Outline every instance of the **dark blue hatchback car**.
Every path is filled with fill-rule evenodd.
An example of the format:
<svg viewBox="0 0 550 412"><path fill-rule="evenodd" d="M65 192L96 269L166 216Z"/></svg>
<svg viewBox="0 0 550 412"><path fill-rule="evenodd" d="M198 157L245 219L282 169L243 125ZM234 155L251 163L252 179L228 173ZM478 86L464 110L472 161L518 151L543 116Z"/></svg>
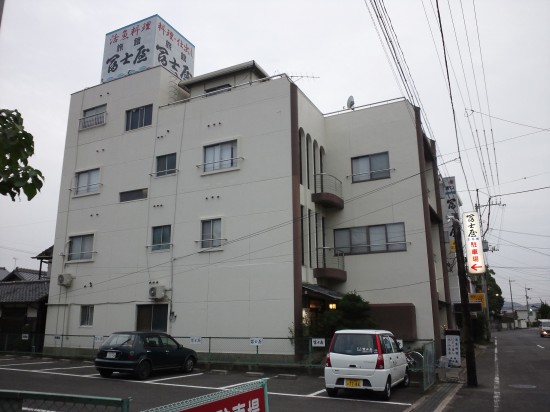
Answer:
<svg viewBox="0 0 550 412"><path fill-rule="evenodd" d="M152 371L168 369L179 369L185 372L192 372L199 358L194 350L184 347L168 334L160 332L140 332L132 331L130 332L117 332L112 334L99 349L95 361L95 366L102 377L109 377L115 372L125 372L134 374L140 380L148 379Z"/></svg>

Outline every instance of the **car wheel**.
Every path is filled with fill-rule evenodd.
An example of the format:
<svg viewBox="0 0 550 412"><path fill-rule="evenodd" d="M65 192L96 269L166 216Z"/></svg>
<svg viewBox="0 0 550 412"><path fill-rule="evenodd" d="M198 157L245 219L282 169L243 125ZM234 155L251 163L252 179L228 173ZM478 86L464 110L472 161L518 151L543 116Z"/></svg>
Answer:
<svg viewBox="0 0 550 412"><path fill-rule="evenodd" d="M192 357L190 357L186 359L182 368L184 372L188 373L192 372L195 366L195 359Z"/></svg>
<svg viewBox="0 0 550 412"><path fill-rule="evenodd" d="M138 364L138 365L135 372L136 375L139 380L143 380L147 379L150 375L152 370L151 364L149 361L145 360Z"/></svg>
<svg viewBox="0 0 550 412"><path fill-rule="evenodd" d="M402 385L404 387L408 387L410 384L410 373L408 369L405 373L404 380L403 378Z"/></svg>
<svg viewBox="0 0 550 412"><path fill-rule="evenodd" d="M382 394L382 398L387 401L390 400L391 396L391 378L388 378L384 389Z"/></svg>
<svg viewBox="0 0 550 412"><path fill-rule="evenodd" d="M329 387L325 388L328 396L331 397L336 397L338 392L338 389L336 388L327 388Z"/></svg>
<svg viewBox="0 0 550 412"><path fill-rule="evenodd" d="M100 369L99 372L100 375L105 378L108 378L112 376L113 372L112 370Z"/></svg>

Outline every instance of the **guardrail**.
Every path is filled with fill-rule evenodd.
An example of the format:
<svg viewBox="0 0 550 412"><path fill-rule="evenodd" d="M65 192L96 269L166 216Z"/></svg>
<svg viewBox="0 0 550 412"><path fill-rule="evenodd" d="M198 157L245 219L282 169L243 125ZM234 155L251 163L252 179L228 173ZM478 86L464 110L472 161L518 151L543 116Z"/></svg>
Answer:
<svg viewBox="0 0 550 412"><path fill-rule="evenodd" d="M22 391L14 391L0 390L0 410L5 412L18 411L71 411L75 410L96 411L112 411L129 412L130 399L84 396L53 393Z"/></svg>

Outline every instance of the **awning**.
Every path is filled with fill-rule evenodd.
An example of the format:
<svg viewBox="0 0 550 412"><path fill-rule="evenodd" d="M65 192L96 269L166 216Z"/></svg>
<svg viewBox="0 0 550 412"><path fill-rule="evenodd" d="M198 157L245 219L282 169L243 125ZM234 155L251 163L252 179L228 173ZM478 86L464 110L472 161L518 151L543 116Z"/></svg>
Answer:
<svg viewBox="0 0 550 412"><path fill-rule="evenodd" d="M326 299L335 300L340 300L344 296L342 293L325 288L315 284L303 283L302 286L304 295Z"/></svg>

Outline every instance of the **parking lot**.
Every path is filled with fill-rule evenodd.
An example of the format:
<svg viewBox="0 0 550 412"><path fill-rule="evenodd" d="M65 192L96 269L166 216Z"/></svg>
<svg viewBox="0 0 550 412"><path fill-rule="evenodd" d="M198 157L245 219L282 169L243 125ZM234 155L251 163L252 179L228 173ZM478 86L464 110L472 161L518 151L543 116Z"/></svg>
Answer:
<svg viewBox="0 0 550 412"><path fill-rule="evenodd" d="M106 397L131 398L131 411L139 411L209 394L262 378L267 379L269 409L273 411L302 411L313 408L317 411L332 411L336 410L357 411L368 408L375 411L405 411L424 394L414 381L408 389L398 387L393 390L392 399L388 402L382 401L377 395L366 393L340 392L338 398L329 398L324 389L322 370L308 372L303 370L289 371L280 371L274 370L251 372L244 370L203 370L200 363L193 373L167 372L153 374L147 381L139 381L130 375L114 374L112 378L101 378L91 362L47 358L19 357L5 355L0 357L0 388L7 390L32 391Z"/></svg>

